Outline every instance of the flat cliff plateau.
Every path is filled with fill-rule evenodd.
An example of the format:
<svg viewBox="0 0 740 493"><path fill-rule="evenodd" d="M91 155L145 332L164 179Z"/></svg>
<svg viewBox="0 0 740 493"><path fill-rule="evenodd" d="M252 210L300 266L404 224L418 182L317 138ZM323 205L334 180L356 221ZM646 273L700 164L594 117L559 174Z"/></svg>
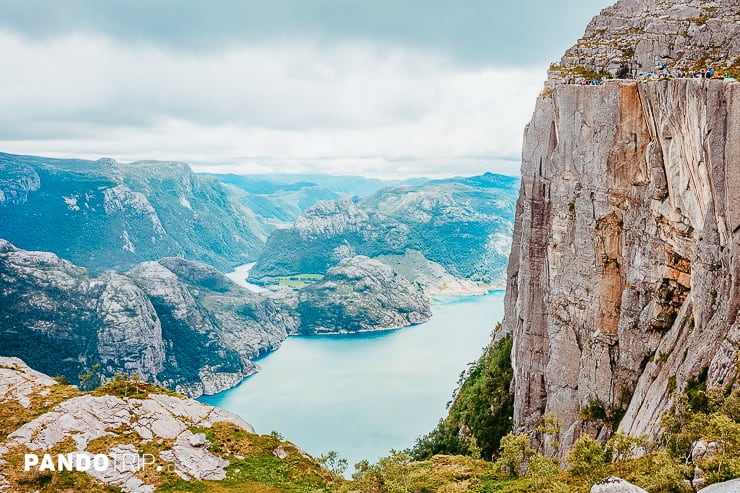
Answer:
<svg viewBox="0 0 740 493"><path fill-rule="evenodd" d="M544 413L554 413L562 424L560 454L568 450L575 439L585 431L606 439L616 428L631 434L655 433L662 413L671 405L674 391L683 391L690 381L705 381L708 387L725 387L735 383L740 343L740 110L740 83L724 80L680 79L649 83L624 80L608 81L599 86L557 85L538 99L532 120L525 130L521 184L509 267L502 334L513 333L514 430L533 431ZM600 409L602 419L589 419L587 410Z"/></svg>

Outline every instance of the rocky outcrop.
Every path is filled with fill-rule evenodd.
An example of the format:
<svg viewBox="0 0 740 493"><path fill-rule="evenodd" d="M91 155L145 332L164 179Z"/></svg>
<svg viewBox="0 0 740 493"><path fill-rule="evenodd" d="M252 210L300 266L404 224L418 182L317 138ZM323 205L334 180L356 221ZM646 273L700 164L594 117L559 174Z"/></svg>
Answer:
<svg viewBox="0 0 740 493"><path fill-rule="evenodd" d="M740 84L720 81L681 80L657 83L612 82L599 87L559 86L551 96L540 98L525 137L522 172L523 180L509 271L504 329L514 333L515 427L532 430L543 412L554 412L564 424L564 451L580 433L593 424L579 420L579 411L593 403L603 408L612 420L593 430L605 437L623 414L619 429L635 434L652 432L674 389L681 390L706 367L709 386L725 386L736 376L735 356L740 340L738 280L740 273L740 203L737 199L740 127L735 123L740 115Z"/></svg>
<svg viewBox="0 0 740 493"><path fill-rule="evenodd" d="M740 479L735 479L727 482L719 483L714 484L700 490L703 493L735 493L740 490Z"/></svg>
<svg viewBox="0 0 740 493"><path fill-rule="evenodd" d="M549 85L553 85L566 80L584 76L588 78L605 73L618 78L635 77L642 73L647 73L665 65L674 73L712 68L722 72L727 70L736 76L740 75L740 40L737 27L740 17L736 0L620 0L614 5L605 9L590 22L583 37L567 51L559 63L550 68Z"/></svg>
<svg viewBox="0 0 740 493"><path fill-rule="evenodd" d="M151 493L155 491L208 491L224 489L236 491L282 491L300 486L301 490L326 491L337 479L335 475L323 468L309 455L290 443L271 436L256 435L251 425L232 413L188 399L159 387L139 381L117 380L90 393L82 393L75 387L58 383L49 377L31 369L20 359L0 357L0 455L0 492L6 493L43 491L120 491L128 493ZM39 461L35 464L30 456L35 456Z"/></svg>
<svg viewBox="0 0 740 493"><path fill-rule="evenodd" d="M112 466L102 472L91 468L87 472L99 481L130 493L146 493L154 491L154 485L147 482L152 477L143 474L146 469L161 471L166 468L184 479L223 480L226 476L225 467L229 465L229 461L210 452L204 434L190 431L199 428L210 428L216 423L229 423L248 433L254 433L254 429L240 417L226 411L201 404L196 401L170 395L150 394L144 398L131 398L108 395L97 396L86 394L65 400L50 410L29 421L13 432L0 445L0 471L13 467L6 456L17 449L39 454L51 450L73 456L103 454L109 456ZM32 413L28 399L34 395L48 395L57 382L31 369L18 359L0 357L0 409L16 401ZM9 479L0 474L0 491L12 491L13 485Z"/></svg>
<svg viewBox="0 0 740 493"><path fill-rule="evenodd" d="M323 280L301 290L298 294L296 310L300 318L300 332L309 334L328 333L349 333L398 328L427 321L432 315L428 300L417 288L387 265L376 260L361 256L340 261L338 266L330 268Z"/></svg>
<svg viewBox="0 0 740 493"><path fill-rule="evenodd" d="M520 431L530 431L539 440L535 427L544 413L554 413L563 425L561 455L585 431L605 439L615 428L635 435L656 433L661 414L671 404L674 391L683 391L692 380L715 388L734 382L740 340L740 202L737 191L740 184L740 84L730 80L681 79L657 82L608 81L599 86L560 85L540 96L525 135L521 183L505 303L504 333L514 333L514 427ZM633 7L641 9L641 19L657 22L674 2L624 1L603 12L619 25L629 25ZM705 21L716 32L738 34L734 16ZM722 12L731 2L714 2L713 12ZM621 36L616 26L602 37ZM652 39L647 33L639 42L648 46ZM731 43L729 56L737 56L736 44ZM591 27L607 21L597 17Z"/></svg>

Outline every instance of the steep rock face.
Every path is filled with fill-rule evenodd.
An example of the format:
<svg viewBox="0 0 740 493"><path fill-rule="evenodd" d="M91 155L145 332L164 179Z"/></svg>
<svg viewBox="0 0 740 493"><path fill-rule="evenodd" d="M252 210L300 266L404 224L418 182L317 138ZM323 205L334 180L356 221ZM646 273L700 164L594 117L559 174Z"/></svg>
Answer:
<svg viewBox="0 0 740 493"><path fill-rule="evenodd" d="M391 267L376 260L361 256L343 260L337 266L330 269L322 281L302 289L298 294L297 311L300 317L300 333L347 333L398 328L426 321L431 317L431 309L425 296L403 277L396 273Z"/></svg>
<svg viewBox="0 0 740 493"><path fill-rule="evenodd" d="M605 437L623 412L620 429L635 434L652 432L661 412L670 404L673 389L681 390L705 368L708 386L726 386L736 375L735 357L740 343L740 324L738 320L740 272L740 125L740 85L734 82L683 80L657 83L610 82L598 87L562 86L538 100L534 115L525 133L521 190L508 276L504 329L514 334L515 429L533 430L543 412L553 412L563 422L563 451L586 429ZM578 412L592 404L604 408L610 422L583 422Z"/></svg>
<svg viewBox="0 0 740 493"><path fill-rule="evenodd" d="M145 378L152 378L163 369L164 351L162 344L160 323L150 302L141 290L127 278L111 273L99 278L92 277L88 271L47 252L29 252L18 249L4 240L0 240L0 278L2 285L0 292L0 336L3 354L18 356L33 362L42 370L53 375L64 374L73 379L95 363L113 362L120 371L138 372Z"/></svg>
<svg viewBox="0 0 740 493"><path fill-rule="evenodd" d="M608 72L613 77L635 76L652 71L657 67L665 65L673 71L691 71L706 68L714 68L720 71L727 69L737 77L740 69L740 37L738 37L740 14L736 0L621 0L605 9L590 22L583 37L567 51L557 66L552 66L550 72L550 84L590 73L596 74Z"/></svg>

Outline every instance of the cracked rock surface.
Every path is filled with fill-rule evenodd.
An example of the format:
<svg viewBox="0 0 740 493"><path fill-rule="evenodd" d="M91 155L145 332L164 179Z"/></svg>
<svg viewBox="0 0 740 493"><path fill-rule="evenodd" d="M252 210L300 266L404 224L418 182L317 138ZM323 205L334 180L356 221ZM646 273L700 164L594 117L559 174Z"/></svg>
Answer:
<svg viewBox="0 0 740 493"><path fill-rule="evenodd" d="M151 394L146 398L122 398L109 395L97 396L85 394L64 401L12 432L0 446L0 471L6 463L2 456L19 445L33 451L47 451L61 445L71 437L73 444L71 454L95 455L88 449L92 441L107 437L114 443L105 452L115 466L104 471L88 470L88 474L105 483L116 486L129 493L149 493L155 489L136 474L144 467L156 467L143 461L134 462L123 460L122 456L141 455L141 446L150 443L159 445L163 448L156 460L165 467L173 467L174 472L184 479L224 479L228 460L216 456L208 451L208 442L204 434L191 432L191 428L209 428L216 423L231 423L250 433L254 433L252 426L236 415L218 408L205 405L193 400L171 395ZM0 357L0 403L16 401L22 404L28 402L31 394L42 394L58 383L44 375L31 369L19 359ZM0 491L7 487L0 475Z"/></svg>

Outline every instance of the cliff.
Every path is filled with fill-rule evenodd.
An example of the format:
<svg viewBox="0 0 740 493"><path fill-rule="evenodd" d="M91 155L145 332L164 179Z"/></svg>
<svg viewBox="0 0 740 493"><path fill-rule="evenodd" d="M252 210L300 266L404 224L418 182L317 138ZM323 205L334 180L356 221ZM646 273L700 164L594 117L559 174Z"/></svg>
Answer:
<svg viewBox="0 0 740 493"><path fill-rule="evenodd" d="M142 263L127 273L106 272L96 277L87 270L47 252L28 252L0 239L0 355L20 357L40 370L53 375L63 375L76 384L80 375L99 365L97 378L107 379L120 372L132 374L194 396L215 393L235 385L257 369L251 360L278 347L295 325L293 319L283 314L275 303L238 286L210 266L177 258Z"/></svg>
<svg viewBox="0 0 740 493"><path fill-rule="evenodd" d="M581 77L589 78L605 75L618 78L631 78L666 67L666 71L677 72L699 71L703 68L714 68L721 72L728 71L736 76L740 75L740 38L738 34L740 18L737 2L733 0L621 0L605 9L590 22L582 38L566 52L559 62L550 67L548 84L552 85L565 80Z"/></svg>
<svg viewBox="0 0 740 493"><path fill-rule="evenodd" d="M730 80L678 79L658 82L608 81L599 86L555 85L538 99L534 114L525 131L521 187L508 274L503 333L513 333L514 403L514 429L533 432L544 413L554 413L561 423L562 452L584 431L605 438L617 429L633 434L654 433L675 392L685 390L689 383L721 388L735 383L740 335L740 193L740 84ZM658 21L670 5L692 7L701 2L621 1L597 17L590 27L604 25L604 17L627 19L632 11L643 13L641 22ZM704 19L704 27L737 35L737 24L731 17ZM735 2L702 3L705 12L718 12ZM661 41L641 60L659 56ZM638 46L653 38L645 34ZM732 60L737 49L724 57ZM569 53L584 49L576 46Z"/></svg>

